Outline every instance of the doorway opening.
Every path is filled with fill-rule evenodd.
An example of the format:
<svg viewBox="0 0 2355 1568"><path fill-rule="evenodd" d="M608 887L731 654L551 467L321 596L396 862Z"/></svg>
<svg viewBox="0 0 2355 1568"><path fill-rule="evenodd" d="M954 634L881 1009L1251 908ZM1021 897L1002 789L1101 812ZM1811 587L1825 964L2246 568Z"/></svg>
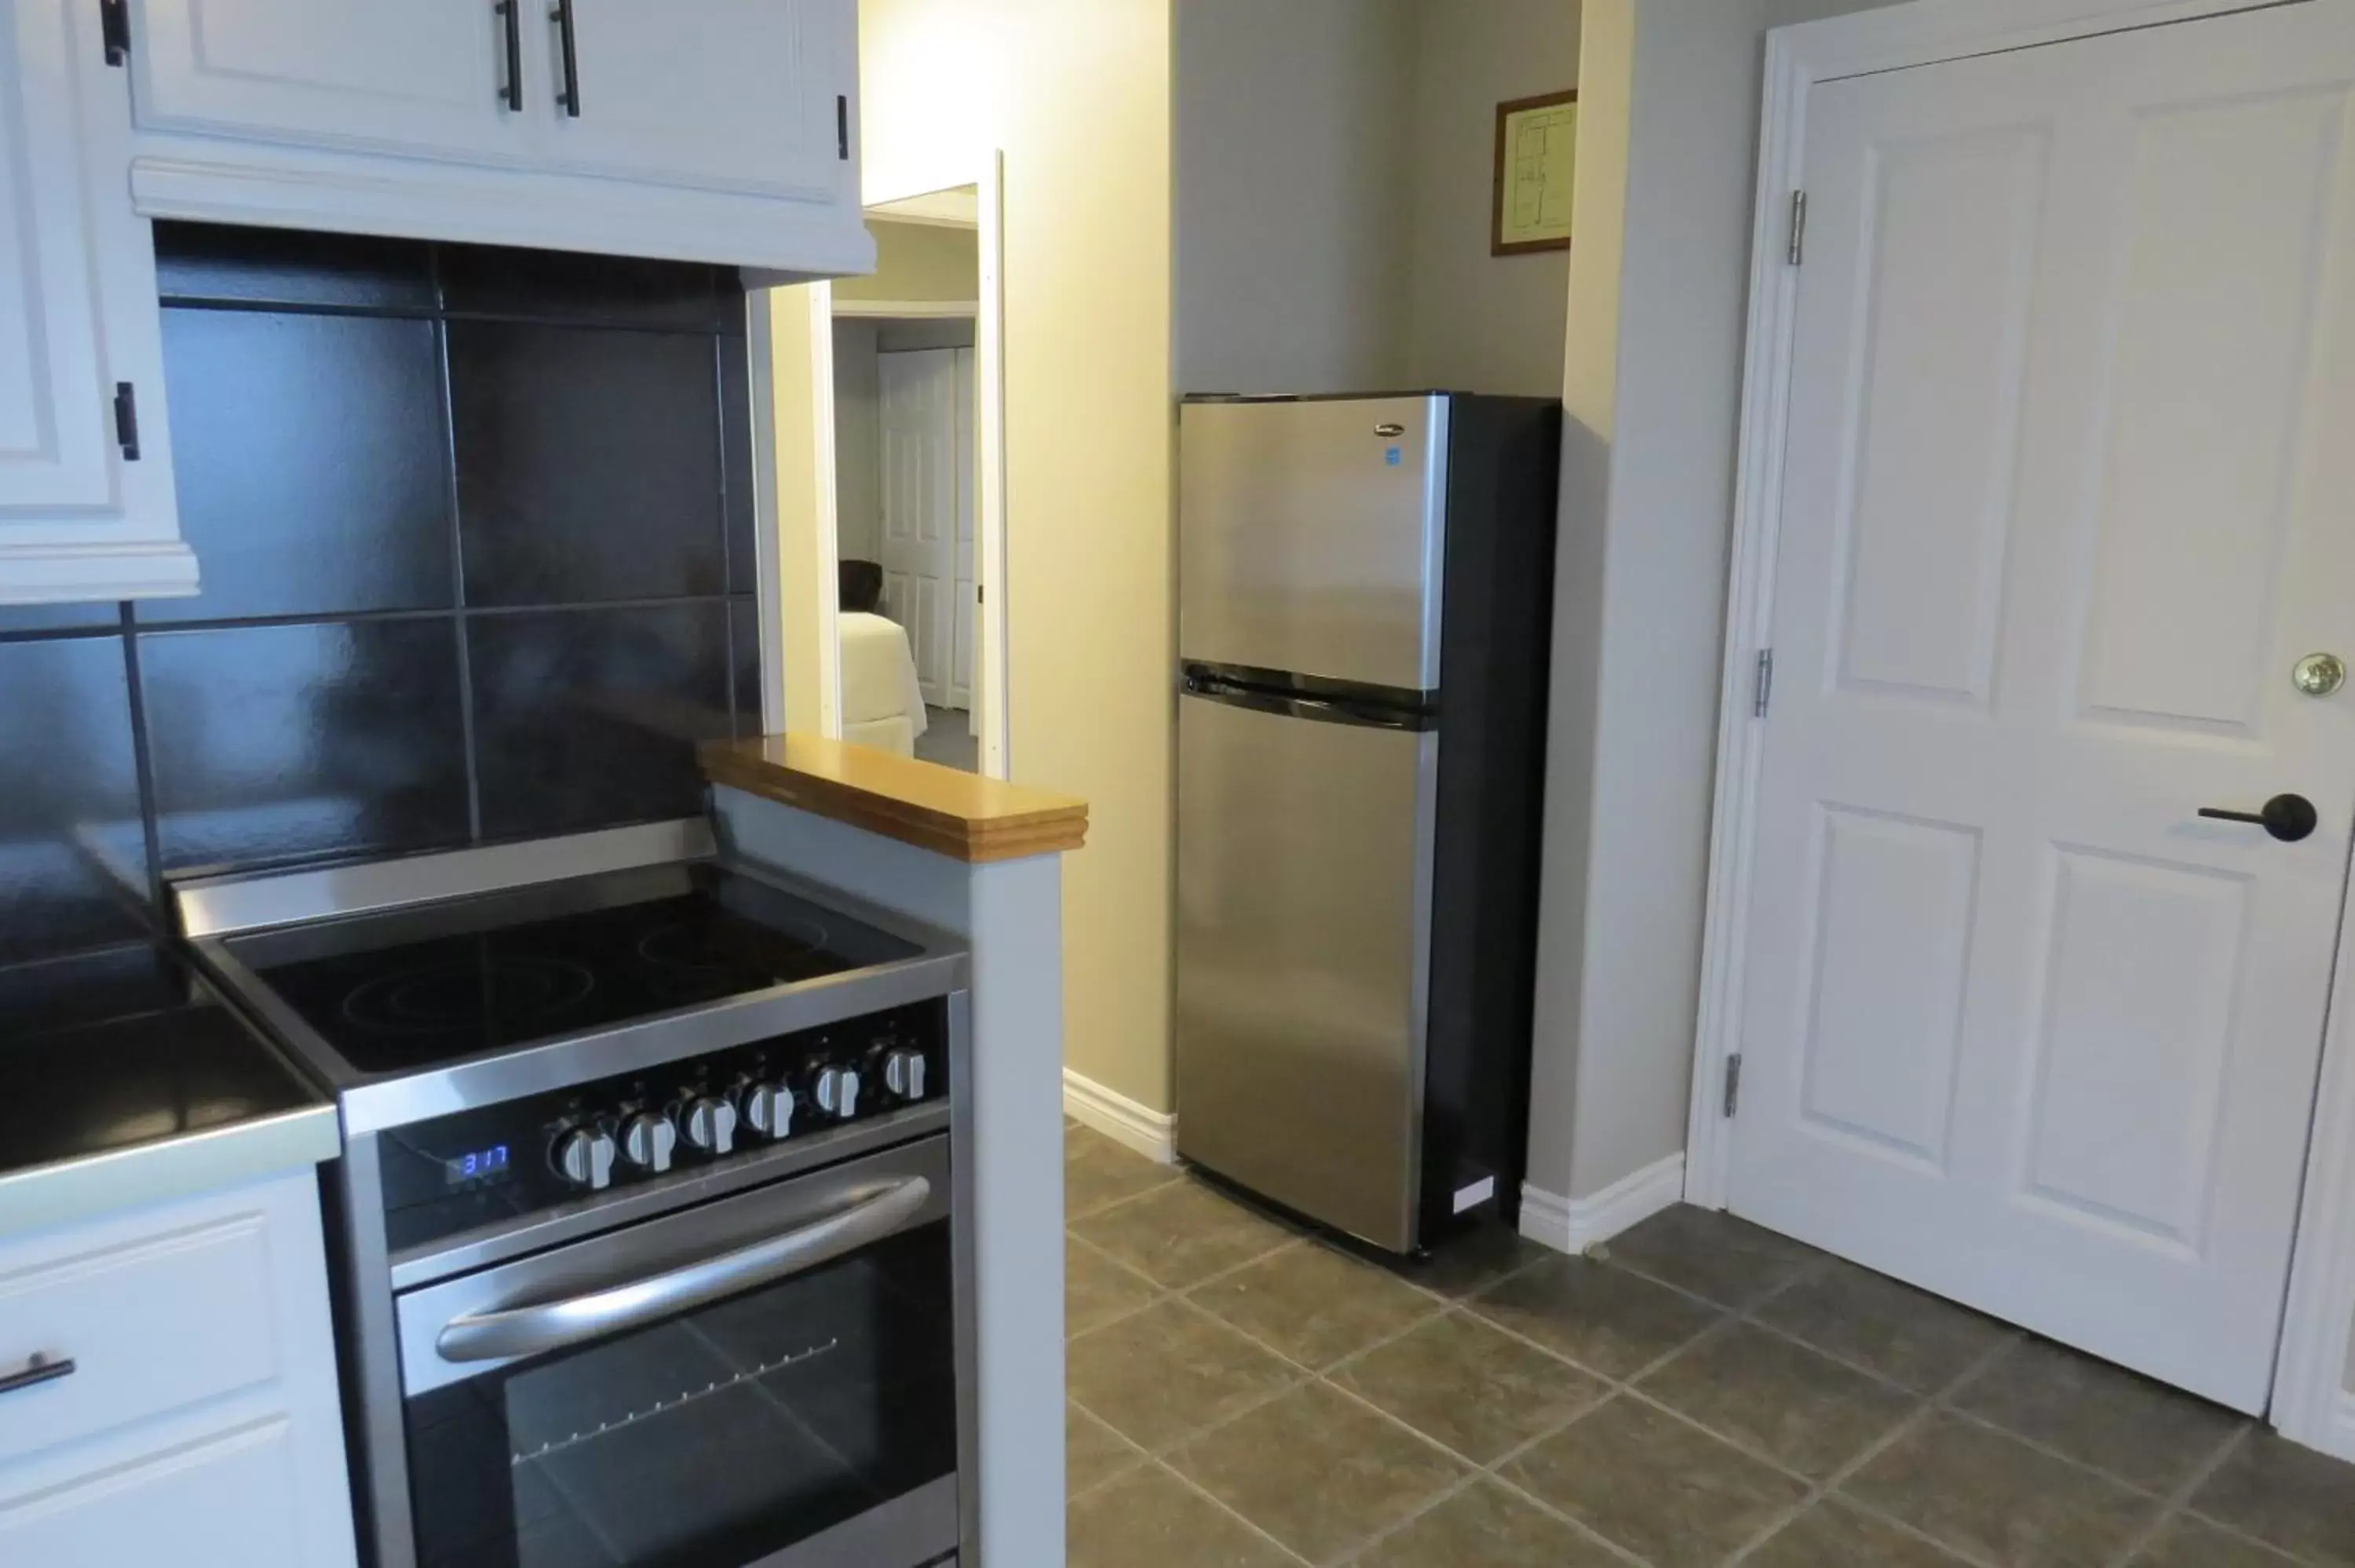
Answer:
<svg viewBox="0 0 2355 1568"><path fill-rule="evenodd" d="M778 290L768 322L774 377L777 472L805 470L810 481L783 480L779 502L786 727L992 777L1006 778L1002 404L996 158L978 178L963 185L868 206L866 215L879 249L873 275Z"/></svg>

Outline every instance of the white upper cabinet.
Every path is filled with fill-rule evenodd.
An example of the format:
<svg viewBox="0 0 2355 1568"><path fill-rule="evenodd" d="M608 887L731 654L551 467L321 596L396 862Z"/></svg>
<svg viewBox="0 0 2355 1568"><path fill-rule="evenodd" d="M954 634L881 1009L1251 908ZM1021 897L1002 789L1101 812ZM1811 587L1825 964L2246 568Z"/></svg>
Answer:
<svg viewBox="0 0 2355 1568"><path fill-rule="evenodd" d="M540 109L539 95L507 97L506 26L489 0L318 0L284 4L246 0L144 0L136 16L132 63L141 130L245 137L358 152L523 164L531 155L518 122ZM517 17L516 60L520 69L526 25ZM517 0L527 15L545 8L547 0Z"/></svg>
<svg viewBox="0 0 2355 1568"><path fill-rule="evenodd" d="M862 223L856 161L857 0L126 0L136 144L130 182L139 212L163 217L699 260L812 278L872 270L874 249Z"/></svg>
<svg viewBox="0 0 2355 1568"><path fill-rule="evenodd" d="M169 460L152 242L148 225L133 212L123 172L129 156L129 118L118 75L105 67L96 7L70 0L0 0L0 603L111 599L196 592L197 566L178 538Z"/></svg>

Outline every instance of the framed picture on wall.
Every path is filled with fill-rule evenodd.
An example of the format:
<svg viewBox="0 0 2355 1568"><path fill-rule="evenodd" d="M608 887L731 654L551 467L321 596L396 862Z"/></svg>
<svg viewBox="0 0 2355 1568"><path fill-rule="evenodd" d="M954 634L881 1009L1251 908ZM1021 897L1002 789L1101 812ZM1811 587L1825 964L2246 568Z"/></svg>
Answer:
<svg viewBox="0 0 2355 1568"><path fill-rule="evenodd" d="M1568 249L1571 244L1572 185L1577 128L1577 92L1572 90L1500 102L1497 110L1491 253L1499 256Z"/></svg>

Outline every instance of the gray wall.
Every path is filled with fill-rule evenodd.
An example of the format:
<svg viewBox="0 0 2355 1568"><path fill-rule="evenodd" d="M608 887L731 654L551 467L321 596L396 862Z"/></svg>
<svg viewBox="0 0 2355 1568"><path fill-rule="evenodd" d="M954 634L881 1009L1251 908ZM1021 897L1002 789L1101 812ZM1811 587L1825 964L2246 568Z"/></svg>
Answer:
<svg viewBox="0 0 2355 1568"><path fill-rule="evenodd" d="M1425 386L1547 396L1559 391L1568 256L1561 251L1497 259L1488 255L1496 104L1575 84L1578 53L1578 0L1178 0L1175 9L1173 373L1178 391L1321 391Z"/></svg>
<svg viewBox="0 0 2355 1568"><path fill-rule="evenodd" d="M878 560L880 537L880 475L879 324L874 319L837 319L833 324L837 542L839 558Z"/></svg>

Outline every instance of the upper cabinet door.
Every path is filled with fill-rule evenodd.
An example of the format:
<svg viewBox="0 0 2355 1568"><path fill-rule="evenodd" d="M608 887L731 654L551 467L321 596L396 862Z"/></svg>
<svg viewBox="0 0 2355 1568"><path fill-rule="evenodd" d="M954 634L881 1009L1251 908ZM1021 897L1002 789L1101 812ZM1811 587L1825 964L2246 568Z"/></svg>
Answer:
<svg viewBox="0 0 2355 1568"><path fill-rule="evenodd" d="M196 591L196 565L176 536L151 231L133 212L124 171L129 155L128 105L119 73L105 67L96 8L75 0L0 0L0 602L109 599Z"/></svg>
<svg viewBox="0 0 2355 1568"><path fill-rule="evenodd" d="M856 198L856 164L850 156L857 79L854 0L540 0L530 15L554 13L545 24L559 101L542 151L549 169L670 185L822 203Z"/></svg>
<svg viewBox="0 0 2355 1568"><path fill-rule="evenodd" d="M511 48L507 14L488 0L131 0L140 130L232 136L349 151L444 158L476 164L527 163L533 152L522 123L549 111L551 90L540 33L550 0L518 0Z"/></svg>

